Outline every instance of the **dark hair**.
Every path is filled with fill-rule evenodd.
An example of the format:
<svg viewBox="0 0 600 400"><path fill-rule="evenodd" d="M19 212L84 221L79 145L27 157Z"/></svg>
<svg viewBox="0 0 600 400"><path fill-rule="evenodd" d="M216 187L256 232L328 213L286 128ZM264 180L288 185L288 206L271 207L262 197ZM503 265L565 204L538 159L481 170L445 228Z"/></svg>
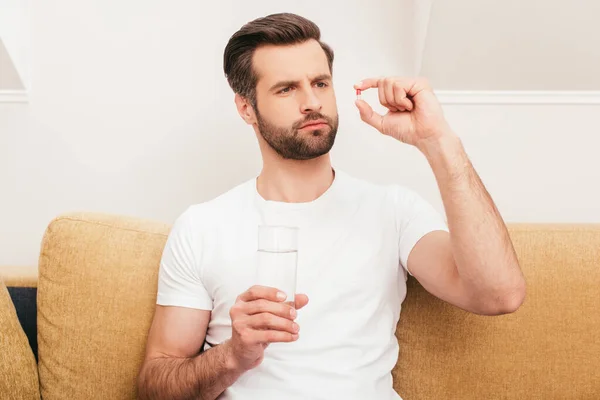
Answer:
<svg viewBox="0 0 600 400"><path fill-rule="evenodd" d="M279 13L256 19L246 24L229 39L224 52L224 72L230 86L234 92L248 99L256 109L256 85L258 77L253 68L252 61L254 51L259 47L265 45L289 45L302 43L311 39L318 41L327 57L331 74L334 55L333 50L320 40L321 33L319 27L313 22L303 17L290 13Z"/></svg>

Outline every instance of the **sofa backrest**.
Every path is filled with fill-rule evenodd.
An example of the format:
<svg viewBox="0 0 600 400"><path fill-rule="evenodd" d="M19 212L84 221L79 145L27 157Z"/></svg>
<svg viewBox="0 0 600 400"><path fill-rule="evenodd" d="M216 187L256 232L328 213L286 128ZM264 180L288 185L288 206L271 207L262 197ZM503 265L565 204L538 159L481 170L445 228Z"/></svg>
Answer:
<svg viewBox="0 0 600 400"><path fill-rule="evenodd" d="M143 360L146 338L154 310L159 262L169 229L167 225L128 218L91 214L71 214L57 218L48 226L42 244L39 266L38 297L38 347L40 388L44 400L67 399L135 399L137 374Z"/></svg>
<svg viewBox="0 0 600 400"><path fill-rule="evenodd" d="M600 307L600 225L511 225L510 230L528 285L525 304L514 314L492 317L474 315L447 304L430 295L411 277L408 282L408 295L403 304L397 331L400 347L399 361L393 372L395 388L404 400L435 399L543 399L550 398L571 399L596 398L600 390L600 315L597 311ZM41 249L38 288L38 335L39 369L42 397L46 400L83 398L90 399L136 399L136 375L143 360L146 338L154 310L159 262L170 226L154 222L116 216L92 214L69 214L56 219L48 226Z"/></svg>
<svg viewBox="0 0 600 400"><path fill-rule="evenodd" d="M510 231L527 283L527 293L525 302L516 313L500 316L480 316L463 311L431 296L414 279L410 279L407 298L404 302L397 330L400 346L400 357L394 373L394 386L405 400L446 399L600 399L600 225L510 225Z"/></svg>

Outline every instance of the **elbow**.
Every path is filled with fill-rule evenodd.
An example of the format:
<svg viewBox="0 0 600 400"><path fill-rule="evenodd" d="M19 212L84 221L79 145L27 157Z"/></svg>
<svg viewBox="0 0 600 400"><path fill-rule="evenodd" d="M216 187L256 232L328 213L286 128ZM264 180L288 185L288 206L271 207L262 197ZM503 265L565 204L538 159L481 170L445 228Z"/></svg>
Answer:
<svg viewBox="0 0 600 400"><path fill-rule="evenodd" d="M499 307L498 307L496 315L501 315L510 314L516 312L520 308L523 303L525 298L524 294L521 296L513 296L509 297L503 301Z"/></svg>
<svg viewBox="0 0 600 400"><path fill-rule="evenodd" d="M508 290L503 291L503 294L495 297L495 304L489 315L504 315L514 313L521 307L525 300L526 296L526 285L524 281Z"/></svg>

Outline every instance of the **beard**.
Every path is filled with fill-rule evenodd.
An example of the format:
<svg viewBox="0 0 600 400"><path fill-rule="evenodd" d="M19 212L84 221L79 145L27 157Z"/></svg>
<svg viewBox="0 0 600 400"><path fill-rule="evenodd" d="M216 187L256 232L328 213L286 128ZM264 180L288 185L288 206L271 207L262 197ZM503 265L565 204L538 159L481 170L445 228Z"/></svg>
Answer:
<svg viewBox="0 0 600 400"><path fill-rule="evenodd" d="M284 159L303 160L307 160L316 158L328 153L333 146L337 132L339 119L337 114L332 118L316 112L308 114L303 120L295 122L290 128L276 126L263 118L256 110L258 128L261 135L268 144L274 150ZM327 127L322 129L308 131L304 133L300 131L300 127L305 124L316 120L323 120L327 122Z"/></svg>

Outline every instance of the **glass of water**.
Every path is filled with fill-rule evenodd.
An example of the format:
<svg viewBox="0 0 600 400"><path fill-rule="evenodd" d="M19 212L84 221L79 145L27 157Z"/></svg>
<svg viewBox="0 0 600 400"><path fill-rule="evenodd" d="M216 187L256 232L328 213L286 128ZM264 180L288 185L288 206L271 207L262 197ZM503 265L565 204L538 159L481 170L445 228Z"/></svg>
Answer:
<svg viewBox="0 0 600 400"><path fill-rule="evenodd" d="M296 277L297 269L298 237L298 227L262 225L258 227L258 249L257 284L262 286L273 287L285 293L287 295L285 302L293 307L295 306Z"/></svg>

